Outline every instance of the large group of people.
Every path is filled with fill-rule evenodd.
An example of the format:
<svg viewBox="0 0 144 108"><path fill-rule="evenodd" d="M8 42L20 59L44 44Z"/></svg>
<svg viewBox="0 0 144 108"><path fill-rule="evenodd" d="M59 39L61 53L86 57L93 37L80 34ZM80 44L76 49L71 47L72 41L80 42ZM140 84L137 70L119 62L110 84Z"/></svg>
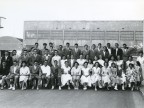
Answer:
<svg viewBox="0 0 144 108"><path fill-rule="evenodd" d="M115 43L115 47L111 47L111 44L109 43L104 47L100 42L98 45L92 44L91 49L86 43L82 51L79 47L77 43L75 44L73 49L71 48L70 43L66 43L66 48L59 44L58 48L54 48L53 43L49 43L49 49L47 43L43 43L43 49L39 49L39 44L35 43L34 47L29 50L23 49L20 56L17 55L17 51L15 50L12 51L12 55L11 56L7 50L2 58L1 56L0 77L0 82L1 90L6 89L14 90L19 89L25 90L29 88L38 90L44 88L48 88L55 89L57 86L59 90L65 88L70 89L74 88L76 90L80 89L87 90L88 88L92 88L96 91L104 88L107 90L113 89L118 91L119 89L124 90L128 88L132 90L139 90L139 88L143 79L143 75L142 74L143 70L142 65L143 67L144 61L143 52L139 52L139 55L135 61L129 52L127 45L125 43L121 49L118 43Z"/></svg>

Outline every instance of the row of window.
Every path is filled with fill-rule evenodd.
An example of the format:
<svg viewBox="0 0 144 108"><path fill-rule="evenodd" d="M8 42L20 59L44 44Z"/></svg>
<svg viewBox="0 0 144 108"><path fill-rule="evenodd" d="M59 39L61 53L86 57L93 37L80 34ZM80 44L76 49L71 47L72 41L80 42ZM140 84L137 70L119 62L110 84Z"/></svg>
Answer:
<svg viewBox="0 0 144 108"><path fill-rule="evenodd" d="M91 40L89 39L94 40L119 40L119 36L120 38L120 40L131 40L131 41L135 39L137 41L138 41L142 40L143 34L143 32L141 31L119 31L121 32L117 31L105 31L107 32L103 31L63 31L65 32L61 31L50 31L42 30L38 31L30 30L29 31L25 31L25 37L26 39L31 38L43 38L60 40L62 39L67 40L71 39L76 40L74 39L81 40Z"/></svg>

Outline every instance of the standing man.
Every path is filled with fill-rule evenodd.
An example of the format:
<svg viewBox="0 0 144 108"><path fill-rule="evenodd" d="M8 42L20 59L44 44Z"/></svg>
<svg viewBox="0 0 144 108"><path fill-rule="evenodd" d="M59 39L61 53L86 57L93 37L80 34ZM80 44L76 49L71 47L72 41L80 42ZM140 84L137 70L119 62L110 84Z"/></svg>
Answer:
<svg viewBox="0 0 144 108"><path fill-rule="evenodd" d="M45 50L47 50L47 43L43 43L43 49L41 50L42 54L42 57L45 53Z"/></svg>
<svg viewBox="0 0 144 108"><path fill-rule="evenodd" d="M42 57L42 65L46 59L48 61L48 65L51 66L52 66L51 62L52 58L52 54L51 56L48 49L47 50L46 48L45 53Z"/></svg>
<svg viewBox="0 0 144 108"><path fill-rule="evenodd" d="M117 43L115 43L114 55L116 59L119 54L120 58L121 60L123 56L123 52L121 48L119 48L119 44Z"/></svg>
<svg viewBox="0 0 144 108"><path fill-rule="evenodd" d="M5 51L5 55L2 57L1 62L1 64L4 60L5 61L7 66L6 66L9 70L10 68L13 64L13 60L11 56L10 56L8 51Z"/></svg>
<svg viewBox="0 0 144 108"><path fill-rule="evenodd" d="M74 56L74 60L75 58L76 60L80 58L81 52L82 51L78 48L78 44L76 42L75 47L72 52L72 55Z"/></svg>
<svg viewBox="0 0 144 108"><path fill-rule="evenodd" d="M63 52L66 58L69 54L69 58L70 57L72 52L72 49L70 47L70 43L66 43L66 48L64 48Z"/></svg>
<svg viewBox="0 0 144 108"><path fill-rule="evenodd" d="M109 58L109 53L106 46L104 46L102 51L100 53L102 56L103 60L105 60L105 58Z"/></svg>
<svg viewBox="0 0 144 108"><path fill-rule="evenodd" d="M89 55L89 51L87 43L85 46L84 44L84 50L82 51L83 57L83 59L85 59L87 54L88 55Z"/></svg>
<svg viewBox="0 0 144 108"><path fill-rule="evenodd" d="M18 57L17 52L18 51L14 50L12 52L12 57L13 61L17 61L18 63L19 59L19 55Z"/></svg>
<svg viewBox="0 0 144 108"><path fill-rule="evenodd" d="M27 64L28 67L30 63L30 58L26 49L24 49L21 56L20 55L19 62L19 67L21 65L22 61L25 61Z"/></svg>
<svg viewBox="0 0 144 108"><path fill-rule="evenodd" d="M91 51L90 49L89 54L90 59L94 60L94 57L97 56L98 58L98 51L96 49L96 45L94 43L91 47Z"/></svg>
<svg viewBox="0 0 144 108"><path fill-rule="evenodd" d="M109 53L109 57L110 56L114 55L114 49L112 48L110 43L107 43L107 49Z"/></svg>
<svg viewBox="0 0 144 108"><path fill-rule="evenodd" d="M100 43L98 43L98 49L97 47L98 57L100 55L103 49L102 48L102 44Z"/></svg>
<svg viewBox="0 0 144 108"><path fill-rule="evenodd" d="M42 65L42 57L38 54L37 49L34 49L34 53L30 58L30 65L33 66L34 62L34 61L38 61L39 66L41 63Z"/></svg>
<svg viewBox="0 0 144 108"><path fill-rule="evenodd" d="M39 44L37 43L35 43L34 49L38 50L37 51L37 54L42 55L41 49L40 51L38 47L39 47Z"/></svg>
<svg viewBox="0 0 144 108"><path fill-rule="evenodd" d="M128 48L126 44L123 44L123 60L126 62L127 61L129 56L130 56Z"/></svg>
<svg viewBox="0 0 144 108"><path fill-rule="evenodd" d="M59 45L58 52L59 56L61 56L61 58L64 54L63 46L61 45Z"/></svg>

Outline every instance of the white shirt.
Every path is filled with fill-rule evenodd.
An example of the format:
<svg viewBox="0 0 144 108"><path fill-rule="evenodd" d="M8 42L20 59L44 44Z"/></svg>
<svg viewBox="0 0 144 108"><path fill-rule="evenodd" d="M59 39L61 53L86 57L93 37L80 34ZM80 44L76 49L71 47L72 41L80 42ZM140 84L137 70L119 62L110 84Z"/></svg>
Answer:
<svg viewBox="0 0 144 108"><path fill-rule="evenodd" d="M101 64L100 65L104 66L104 60L100 59L97 61Z"/></svg>
<svg viewBox="0 0 144 108"><path fill-rule="evenodd" d="M18 67L14 66L14 73L16 73L16 68Z"/></svg>
<svg viewBox="0 0 144 108"><path fill-rule="evenodd" d="M80 67L76 68L74 66L71 70L71 75L81 75L81 68Z"/></svg>
<svg viewBox="0 0 144 108"><path fill-rule="evenodd" d="M100 74L100 68L98 67L99 68L94 67L92 68L93 74L98 75Z"/></svg>
<svg viewBox="0 0 144 108"><path fill-rule="evenodd" d="M56 56L52 57L52 65L55 66L54 63L55 60L59 61L58 62L58 66L60 66L61 57L58 55L54 55Z"/></svg>
<svg viewBox="0 0 144 108"><path fill-rule="evenodd" d="M139 61L141 65L144 64L144 57L139 56L138 58L137 56L137 61Z"/></svg>
<svg viewBox="0 0 144 108"><path fill-rule="evenodd" d="M21 67L20 70L20 75L29 75L30 73L30 71L28 67L27 66L25 67Z"/></svg>
<svg viewBox="0 0 144 108"><path fill-rule="evenodd" d="M88 76L89 74L90 68L87 67L87 68L84 67L83 69L82 67L83 75Z"/></svg>
<svg viewBox="0 0 144 108"><path fill-rule="evenodd" d="M110 55L111 55L111 49L109 48L107 48Z"/></svg>
<svg viewBox="0 0 144 108"><path fill-rule="evenodd" d="M47 65L47 66L42 65L41 68L43 74L47 74L45 75L48 76L51 74L51 70L50 66Z"/></svg>

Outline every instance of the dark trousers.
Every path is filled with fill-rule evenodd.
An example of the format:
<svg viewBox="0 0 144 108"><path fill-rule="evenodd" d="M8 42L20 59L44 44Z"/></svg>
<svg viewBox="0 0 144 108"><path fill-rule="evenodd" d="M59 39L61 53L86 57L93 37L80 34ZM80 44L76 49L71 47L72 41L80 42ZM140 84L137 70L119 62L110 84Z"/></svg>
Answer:
<svg viewBox="0 0 144 108"><path fill-rule="evenodd" d="M57 76L53 76L52 78L51 76L51 82L52 86L58 86L56 85L61 86L61 77Z"/></svg>

